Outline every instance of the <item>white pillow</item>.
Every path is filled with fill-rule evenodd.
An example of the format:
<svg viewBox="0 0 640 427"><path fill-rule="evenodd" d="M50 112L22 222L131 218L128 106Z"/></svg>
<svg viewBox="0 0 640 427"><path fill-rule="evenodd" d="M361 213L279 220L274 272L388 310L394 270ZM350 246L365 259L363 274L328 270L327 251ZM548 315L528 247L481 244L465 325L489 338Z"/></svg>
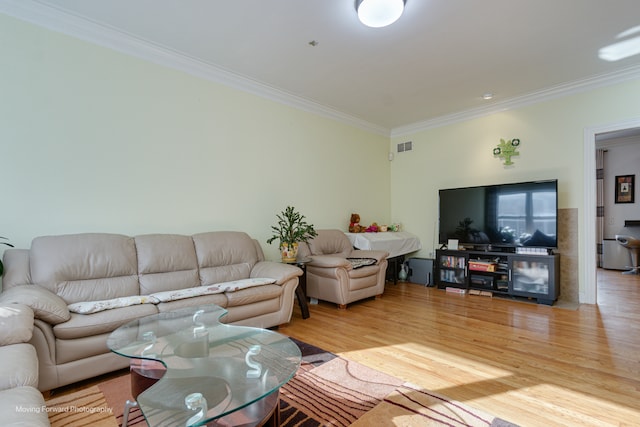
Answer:
<svg viewBox="0 0 640 427"><path fill-rule="evenodd" d="M70 304L68 307L69 311L80 314L89 314L115 308L120 308L135 305L151 303L152 304L157 304L158 300L152 296L146 296L134 296L122 297L106 300L87 302L81 302Z"/></svg>

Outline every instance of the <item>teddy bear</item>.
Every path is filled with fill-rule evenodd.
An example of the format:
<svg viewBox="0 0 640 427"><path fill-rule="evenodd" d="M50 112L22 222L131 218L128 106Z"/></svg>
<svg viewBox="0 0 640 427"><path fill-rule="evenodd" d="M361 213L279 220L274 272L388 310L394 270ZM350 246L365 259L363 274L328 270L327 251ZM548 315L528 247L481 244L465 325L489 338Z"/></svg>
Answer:
<svg viewBox="0 0 640 427"><path fill-rule="evenodd" d="M350 218L349 231L349 232L353 233L357 233L364 232L365 228L366 227L360 226L360 218L359 214L355 213L352 213Z"/></svg>
<svg viewBox="0 0 640 427"><path fill-rule="evenodd" d="M388 231L395 232L399 232L401 227L401 225L399 224L392 224L388 226Z"/></svg>

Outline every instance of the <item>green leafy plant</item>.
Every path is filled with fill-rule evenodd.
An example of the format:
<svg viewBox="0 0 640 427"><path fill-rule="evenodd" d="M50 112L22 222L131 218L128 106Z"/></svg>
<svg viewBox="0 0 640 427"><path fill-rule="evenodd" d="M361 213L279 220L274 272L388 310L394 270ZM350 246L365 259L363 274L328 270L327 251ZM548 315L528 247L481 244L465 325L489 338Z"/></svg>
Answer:
<svg viewBox="0 0 640 427"><path fill-rule="evenodd" d="M294 207L288 206L284 211L277 215L278 220L277 225L271 227L273 234L266 242L270 244L276 240L280 240L280 247L286 245L290 247L295 243L300 242L306 242L310 239L317 236L317 234L312 224L308 224L305 219L305 216L296 211Z"/></svg>
<svg viewBox="0 0 640 427"><path fill-rule="evenodd" d="M1 259L0 261L0 276L2 276L3 272L3 265ZM0 242L0 244L2 244L10 247L14 247L13 245L7 242ZM1 239L7 240L7 238L3 237L0 236L0 240Z"/></svg>

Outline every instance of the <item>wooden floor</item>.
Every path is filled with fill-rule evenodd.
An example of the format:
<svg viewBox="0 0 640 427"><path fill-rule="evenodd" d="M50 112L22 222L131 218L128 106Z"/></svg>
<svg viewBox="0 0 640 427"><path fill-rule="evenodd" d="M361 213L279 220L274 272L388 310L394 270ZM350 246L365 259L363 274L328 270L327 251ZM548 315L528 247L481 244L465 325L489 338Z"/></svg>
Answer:
<svg viewBox="0 0 640 427"><path fill-rule="evenodd" d="M311 318L303 320L297 305L290 324L281 327L278 331L465 403L523 426L640 426L640 276L623 275L616 271L600 270L598 274L598 305L582 305L576 309L542 306L530 303L479 296L449 294L444 291L409 283L387 283L384 296L378 300L371 299L349 305L348 310L338 310L335 305L321 302L310 306Z"/></svg>

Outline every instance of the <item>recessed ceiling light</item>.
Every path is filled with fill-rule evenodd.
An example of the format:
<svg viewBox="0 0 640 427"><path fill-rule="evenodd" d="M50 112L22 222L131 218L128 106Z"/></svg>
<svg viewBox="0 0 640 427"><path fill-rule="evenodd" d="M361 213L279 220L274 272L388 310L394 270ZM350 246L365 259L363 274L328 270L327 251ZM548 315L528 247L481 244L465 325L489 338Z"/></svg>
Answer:
<svg viewBox="0 0 640 427"><path fill-rule="evenodd" d="M483 99L486 100L491 100L493 98L493 94L491 93L484 93L482 96Z"/></svg>

